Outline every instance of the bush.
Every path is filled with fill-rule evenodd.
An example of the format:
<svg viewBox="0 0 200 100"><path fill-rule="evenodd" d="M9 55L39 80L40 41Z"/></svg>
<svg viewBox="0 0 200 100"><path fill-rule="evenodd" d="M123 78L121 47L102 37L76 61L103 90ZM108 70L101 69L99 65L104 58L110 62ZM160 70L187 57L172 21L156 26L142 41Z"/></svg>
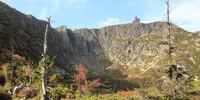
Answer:
<svg viewBox="0 0 200 100"><path fill-rule="evenodd" d="M68 88L61 85L56 86L58 87L52 88L50 90L50 98L54 100L60 100L62 98L67 98L67 96L71 95L69 93L69 89Z"/></svg>
<svg viewBox="0 0 200 100"><path fill-rule="evenodd" d="M81 95L87 93L85 92L89 92L89 90L91 90L100 86L102 84L98 81L100 81L100 79L92 80L94 81L89 81L87 78L87 72L88 72L86 68L83 66L85 65L79 64L75 66L76 68L76 73L72 76L73 80L71 80L75 83L74 85L78 88L78 92L79 91Z"/></svg>

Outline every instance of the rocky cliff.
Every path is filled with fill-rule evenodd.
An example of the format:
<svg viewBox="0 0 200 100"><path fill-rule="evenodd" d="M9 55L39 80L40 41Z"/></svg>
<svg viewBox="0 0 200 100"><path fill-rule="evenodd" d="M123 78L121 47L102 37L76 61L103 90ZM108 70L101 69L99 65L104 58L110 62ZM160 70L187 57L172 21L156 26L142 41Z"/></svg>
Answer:
<svg viewBox="0 0 200 100"><path fill-rule="evenodd" d="M48 55L57 57L55 60L57 65L61 67L65 67L71 64L83 63L90 69L92 73L101 74L108 74L107 71L114 74L118 74L119 72L124 75L128 78L132 77L134 71L138 71L134 73L136 74L141 73L147 69L158 69L168 65L168 58L167 27L167 23L165 22L142 23L136 22L138 23L130 23L118 25L109 26L98 29L80 29L73 31L63 26L56 28L50 28L48 35ZM39 20L32 16L23 14L16 10L1 2L0 3L0 47L10 49L11 43L13 44L16 53L17 53L33 60L37 61L41 58L43 42L43 38L45 29L46 21ZM178 64L183 65L189 68L196 73L200 72L199 71L200 65L200 33L191 33L184 30L175 25L171 25L173 46L174 46L173 53L173 61ZM193 69L199 69L197 70L192 70Z"/></svg>
<svg viewBox="0 0 200 100"><path fill-rule="evenodd" d="M82 29L74 31L74 34L81 35L83 39L91 41L98 41L97 47L93 46L89 46L92 44L85 42L78 42L79 46L81 44L84 57L90 54L105 55L103 58L107 58L110 62L105 68L108 70L113 71L120 70L121 73L127 75L127 78L131 78L139 75L146 74L146 71L152 70L156 70L165 69L169 64L169 58L168 54L169 50L168 33L168 27L166 22L154 22L149 24L141 23L131 23L119 25L108 26L103 28L97 29ZM200 39L200 35L197 33L191 33L184 30L175 25L171 24L171 40L173 48L172 53L173 63L178 65L183 66L187 69L197 74L199 71L200 63L199 59L200 47L199 41ZM193 70L197 68L199 70ZM94 43L96 42L91 42Z"/></svg>

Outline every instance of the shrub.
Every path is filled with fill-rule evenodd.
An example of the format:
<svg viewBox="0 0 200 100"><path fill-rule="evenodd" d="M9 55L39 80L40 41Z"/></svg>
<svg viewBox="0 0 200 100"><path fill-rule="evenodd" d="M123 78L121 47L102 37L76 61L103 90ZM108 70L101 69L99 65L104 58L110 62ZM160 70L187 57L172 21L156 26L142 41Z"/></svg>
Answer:
<svg viewBox="0 0 200 100"><path fill-rule="evenodd" d="M60 100L62 98L67 98L68 95L69 97L69 89L68 88L61 85L56 86L58 87L52 88L50 90L50 98L54 100Z"/></svg>
<svg viewBox="0 0 200 100"><path fill-rule="evenodd" d="M87 78L87 69L83 66L85 65L79 64L74 66L76 67L76 70L75 68L76 72L72 77L73 80L72 80L75 84L76 87L77 85L78 91L79 91L81 95L85 93L94 88L96 88L100 86L101 85L99 81L100 81L100 79L92 80L94 81L89 81Z"/></svg>

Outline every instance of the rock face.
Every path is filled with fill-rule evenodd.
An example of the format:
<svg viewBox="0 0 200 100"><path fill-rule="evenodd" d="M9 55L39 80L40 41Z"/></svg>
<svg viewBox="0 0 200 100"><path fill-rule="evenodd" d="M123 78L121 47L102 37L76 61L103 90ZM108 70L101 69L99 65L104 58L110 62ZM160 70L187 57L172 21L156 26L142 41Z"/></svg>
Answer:
<svg viewBox="0 0 200 100"><path fill-rule="evenodd" d="M167 65L168 58L167 54L168 50L167 33L167 22L155 22L146 24L137 22L139 23L130 23L118 25L109 26L98 29L81 29L73 31L63 26L56 28L57 29L51 28L49 29L48 38L48 54L52 56L56 56L56 62L58 66L64 67L71 64L75 64L82 63L86 65L89 69L96 73L106 74L104 70L112 69L118 66L122 67L117 69L122 72L128 74L129 70L136 68L140 68L143 70L150 68L159 68ZM25 15L21 13L1 2L0 3L0 44L1 48L10 48L10 42L14 45L15 52L32 59L37 61L41 58L44 33L45 29L46 21L39 20L30 15ZM172 40L175 47L173 50L173 54L174 62L185 66L189 66L191 65L195 68L200 68L200 43L199 41L200 37L199 33L191 33L184 30L174 25L171 26L172 34Z"/></svg>
<svg viewBox="0 0 200 100"><path fill-rule="evenodd" d="M108 69L116 68L129 76L134 73L130 72L136 69L136 68L140 68L141 73L146 70L151 68L153 69L158 68L162 68L169 65L168 53L169 49L167 35L168 37L167 23L163 22L155 22L147 24L141 23L131 23L119 25L108 26L103 28L97 29L83 29L74 31L74 34L80 35L82 37L86 40L92 40L97 42L90 42L95 43L97 47L93 46L89 43L89 44L83 42L78 42L78 45L82 46L82 52L87 56L91 54L94 55L106 55L102 57L107 58L111 63L107 66L103 65ZM184 66L188 68L200 68L197 66L200 66L199 59L196 58L200 52L199 42L198 41L200 37L198 33L191 33L184 30L174 25L171 25L171 34L172 38L171 41L174 47L172 55L173 55L173 63ZM115 67L119 65L121 67ZM200 70L198 69L197 72L199 72ZM188 70L194 70L193 69Z"/></svg>

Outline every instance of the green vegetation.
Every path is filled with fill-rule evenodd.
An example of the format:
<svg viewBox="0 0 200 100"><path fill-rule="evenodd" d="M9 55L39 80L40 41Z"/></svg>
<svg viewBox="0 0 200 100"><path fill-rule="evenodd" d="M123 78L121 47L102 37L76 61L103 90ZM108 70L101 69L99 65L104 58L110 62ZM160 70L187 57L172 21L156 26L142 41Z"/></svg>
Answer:
<svg viewBox="0 0 200 100"><path fill-rule="evenodd" d="M36 19L33 17L24 15L14 10L14 15L12 10L7 5L6 8L2 7L0 17L3 24L0 23L0 48L0 99L7 100L15 99L40 100L43 92L42 87L42 69L45 61L46 69L46 77L44 78L47 88L47 95L53 100L199 100L200 96L200 33L190 33L174 25L171 26L171 40L169 44L167 31L167 23L163 22L156 22L147 24L141 23L133 23L106 27L101 29L83 29L75 31L61 27L56 30L50 27L48 36L48 56L44 52L44 57L41 59L42 44L44 40L42 34L47 23ZM172 61L170 64L169 47L170 43L172 46ZM10 50L10 38L13 38L13 46L17 51ZM56 59L52 57L56 55Z"/></svg>
<svg viewBox="0 0 200 100"><path fill-rule="evenodd" d="M175 47L177 47L172 51L175 52L173 59L177 64L186 67L182 67L186 76L182 76L177 80L170 80L169 75L169 70L167 66L168 56L163 56L160 58L155 58L160 60L156 63L161 67L159 68L154 68L150 69L146 72L140 76L137 76L144 71L138 67L134 67L130 69L123 68L122 72L113 69L107 72L112 73L120 73L124 72L132 76L123 76L133 85L129 85L129 83L113 81L113 83L106 84L103 82L107 79L98 79L98 77L90 79L88 78L90 74L84 65L81 64L68 66L66 69L61 69L54 64L54 58L48 56L46 57L47 69L47 78L48 94L51 99L56 100L64 99L85 100L116 100L127 99L131 100L140 99L157 99L161 100L172 99L194 99L199 97L200 87L199 72L199 63L200 53L196 46L198 46L193 42L195 41L184 34L174 35L181 38L174 38ZM1 92L0 94L1 98L5 98L8 100L12 98L26 98L39 99L42 93L41 84L41 70L43 63L43 59L40 60L38 64L35 63L30 66L30 60L17 54L13 54L13 62L14 70L13 72L14 76L11 81L11 55L11 51L4 49L0 49L0 57L1 61L0 66L0 78ZM154 35L150 35L150 37L146 36L142 37L137 40L140 44L154 42ZM21 84L22 82L26 85L15 94L8 94L13 92L13 88ZM147 54L140 57L147 62L152 62L154 58L154 55L150 60ZM117 70L122 67L121 65L116 62L111 66L115 66ZM157 42L162 40L160 36L155 36L156 38L160 38ZM120 76L114 78L117 79L124 79ZM107 90L105 89L104 85L108 85ZM30 75L32 79L30 83ZM106 78L105 76L100 78Z"/></svg>

